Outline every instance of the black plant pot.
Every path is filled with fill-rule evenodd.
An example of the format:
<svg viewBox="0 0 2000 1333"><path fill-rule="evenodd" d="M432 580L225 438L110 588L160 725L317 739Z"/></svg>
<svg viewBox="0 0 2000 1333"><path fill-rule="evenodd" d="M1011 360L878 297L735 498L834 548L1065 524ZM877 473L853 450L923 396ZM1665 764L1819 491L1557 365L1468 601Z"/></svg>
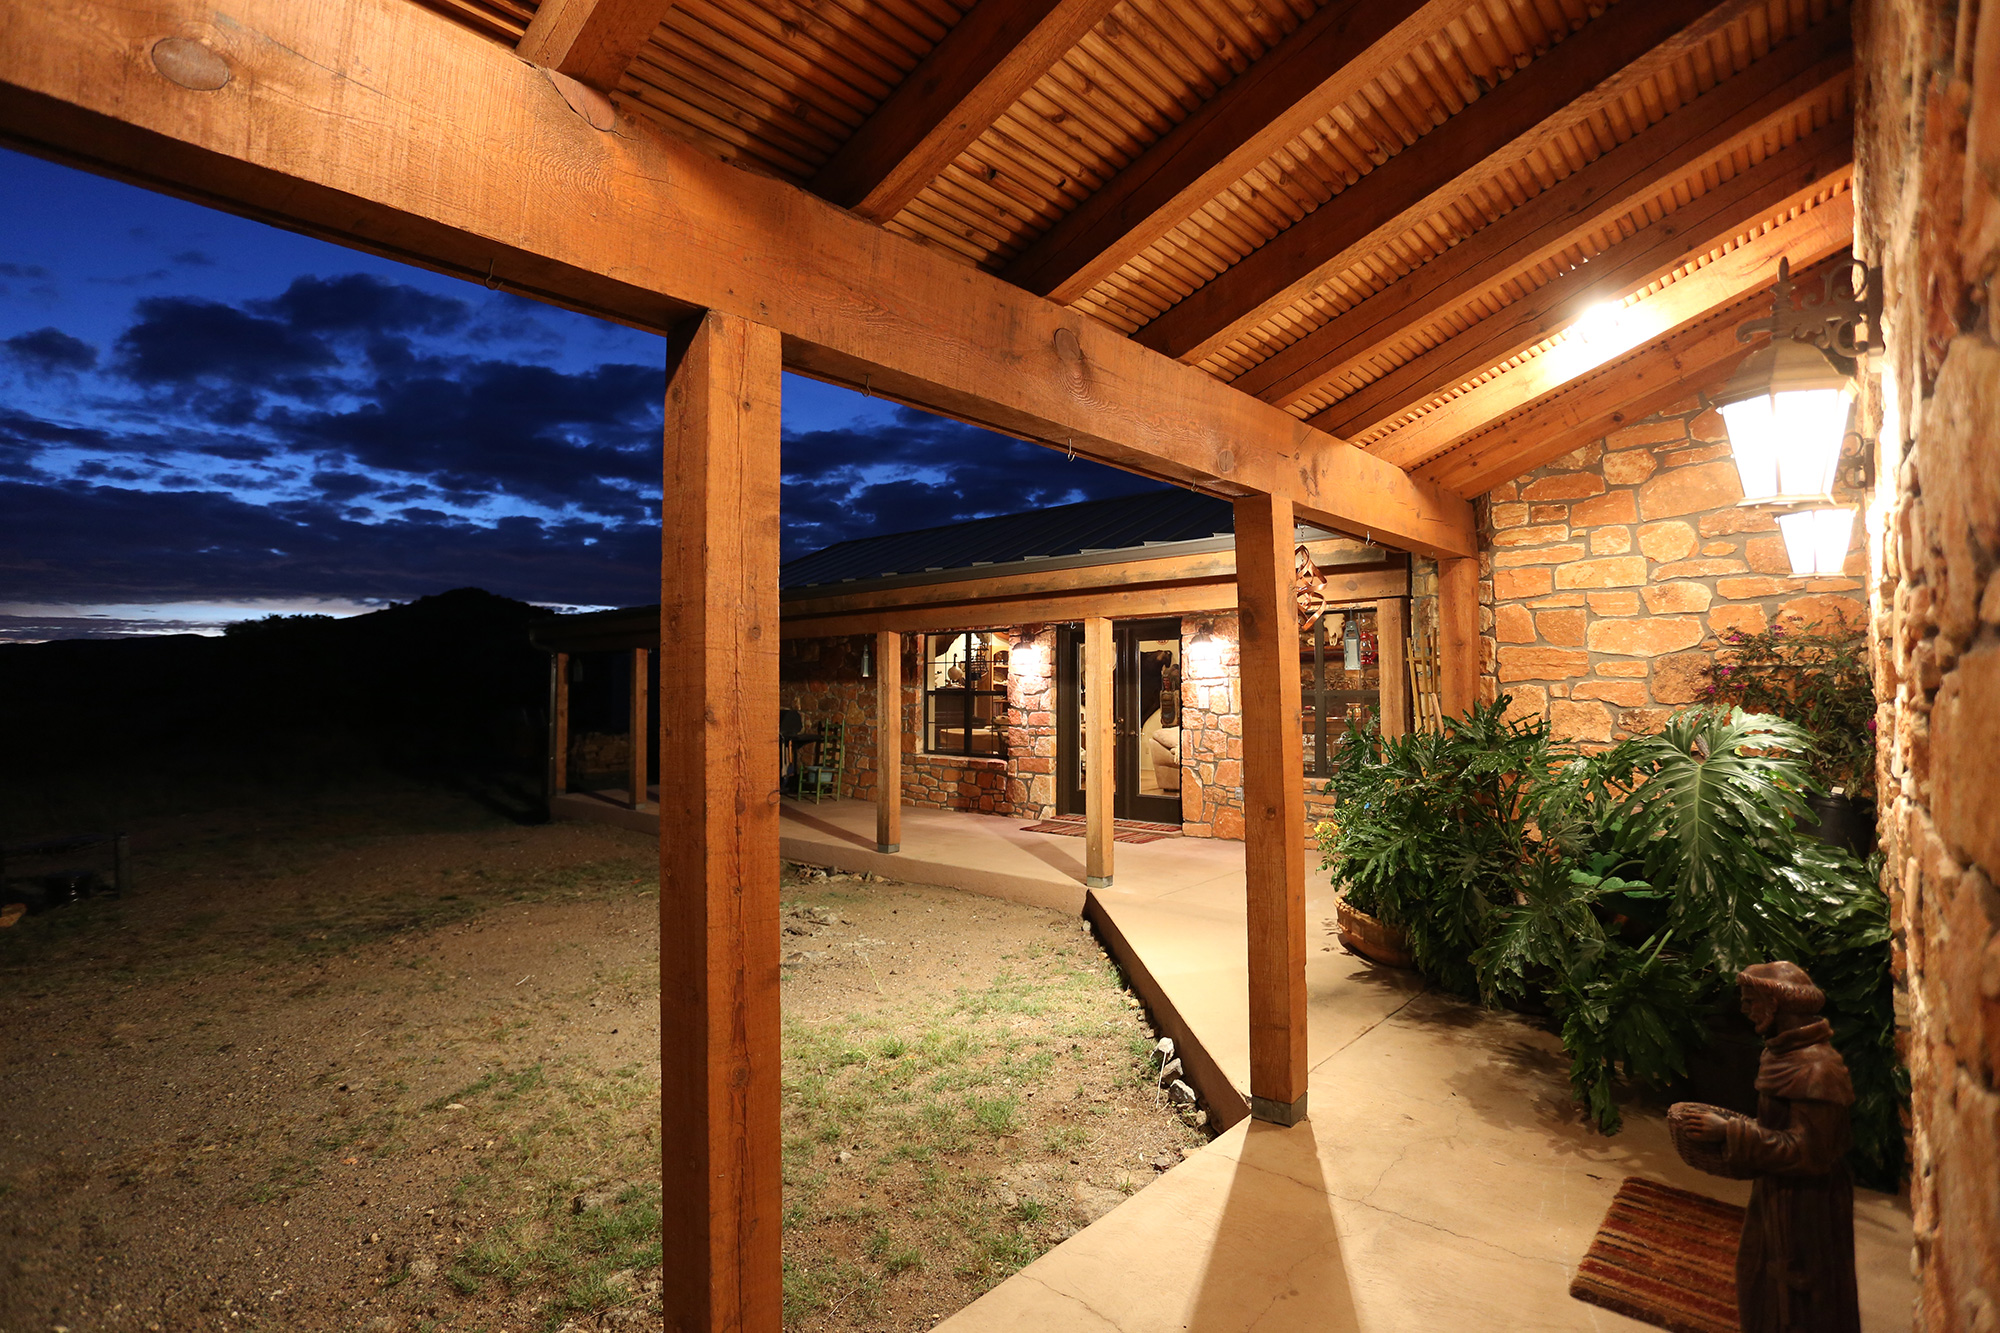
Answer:
<svg viewBox="0 0 2000 1333"><path fill-rule="evenodd" d="M1875 840L1874 803L1865 800L1857 801L1844 795L1810 797L1808 803L1817 819L1817 825L1801 820L1801 830L1830 845L1848 850L1857 857L1866 857L1873 848Z"/></svg>

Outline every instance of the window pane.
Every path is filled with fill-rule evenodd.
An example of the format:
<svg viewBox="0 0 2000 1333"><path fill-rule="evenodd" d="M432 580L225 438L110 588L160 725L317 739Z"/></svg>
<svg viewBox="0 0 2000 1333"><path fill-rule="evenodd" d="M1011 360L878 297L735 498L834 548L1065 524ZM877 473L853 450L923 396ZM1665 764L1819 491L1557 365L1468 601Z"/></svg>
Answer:
<svg viewBox="0 0 2000 1333"><path fill-rule="evenodd" d="M1139 726L1138 794L1152 796L1174 796L1180 792L1181 642L1178 638L1140 639L1136 645L1139 671Z"/></svg>

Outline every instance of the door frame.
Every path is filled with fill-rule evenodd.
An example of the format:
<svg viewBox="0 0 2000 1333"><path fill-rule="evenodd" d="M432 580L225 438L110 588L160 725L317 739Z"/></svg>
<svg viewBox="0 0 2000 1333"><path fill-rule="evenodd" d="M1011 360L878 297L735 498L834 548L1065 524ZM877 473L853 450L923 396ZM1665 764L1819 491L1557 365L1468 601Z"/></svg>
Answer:
<svg viewBox="0 0 2000 1333"><path fill-rule="evenodd" d="M1183 639L1181 616L1113 621L1113 757L1115 818L1179 824L1183 819L1180 793L1146 796L1139 793L1140 751L1139 728L1143 721L1138 643L1143 639ZM1081 655L1084 635L1079 624L1057 626L1056 673L1057 695L1056 812L1062 816L1083 814L1085 786L1080 730L1082 705Z"/></svg>

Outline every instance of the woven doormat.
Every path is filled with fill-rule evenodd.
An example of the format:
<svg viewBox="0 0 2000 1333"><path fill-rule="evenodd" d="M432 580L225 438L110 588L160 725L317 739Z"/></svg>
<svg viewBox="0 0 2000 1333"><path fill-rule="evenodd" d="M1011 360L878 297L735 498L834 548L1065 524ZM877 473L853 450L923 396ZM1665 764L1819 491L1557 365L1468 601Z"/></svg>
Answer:
<svg viewBox="0 0 2000 1333"><path fill-rule="evenodd" d="M1745 1214L1742 1208L1643 1178L1629 1177L1622 1183L1571 1284L1571 1296L1675 1333L1739 1333L1735 1284L1736 1252Z"/></svg>
<svg viewBox="0 0 2000 1333"><path fill-rule="evenodd" d="M1114 841L1121 843L1148 843L1161 839L1181 836L1180 829L1172 825L1141 821L1119 820L1114 822ZM1047 833L1069 836L1083 836L1087 833L1084 819L1064 817L1022 826L1023 831Z"/></svg>

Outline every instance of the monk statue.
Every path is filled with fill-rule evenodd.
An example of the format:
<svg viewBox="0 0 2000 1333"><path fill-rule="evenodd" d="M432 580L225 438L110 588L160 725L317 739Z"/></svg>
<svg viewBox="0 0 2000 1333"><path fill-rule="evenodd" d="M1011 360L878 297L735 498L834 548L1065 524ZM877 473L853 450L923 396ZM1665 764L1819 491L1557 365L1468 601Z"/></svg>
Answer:
<svg viewBox="0 0 2000 1333"><path fill-rule="evenodd" d="M1804 970L1787 961L1750 966L1738 976L1742 1007L1766 1042L1755 1085L1759 1095L1756 1119L1700 1103L1678 1103L1670 1109L1670 1128L1684 1160L1713 1174L1754 1181L1737 1257L1737 1300L1742 1333L1859 1333L1850 1172L1845 1160L1851 1142L1849 1112L1854 1096L1845 1062L1831 1044L1831 1023L1818 1016L1825 998Z"/></svg>

